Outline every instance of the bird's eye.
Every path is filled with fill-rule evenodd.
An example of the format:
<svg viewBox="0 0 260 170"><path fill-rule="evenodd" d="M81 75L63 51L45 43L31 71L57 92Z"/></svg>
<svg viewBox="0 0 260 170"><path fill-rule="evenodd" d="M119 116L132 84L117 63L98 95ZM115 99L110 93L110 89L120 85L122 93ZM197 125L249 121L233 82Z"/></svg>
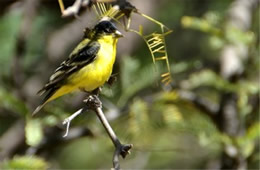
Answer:
<svg viewBox="0 0 260 170"><path fill-rule="evenodd" d="M107 33L110 33L112 31L108 28L107 27L104 31Z"/></svg>

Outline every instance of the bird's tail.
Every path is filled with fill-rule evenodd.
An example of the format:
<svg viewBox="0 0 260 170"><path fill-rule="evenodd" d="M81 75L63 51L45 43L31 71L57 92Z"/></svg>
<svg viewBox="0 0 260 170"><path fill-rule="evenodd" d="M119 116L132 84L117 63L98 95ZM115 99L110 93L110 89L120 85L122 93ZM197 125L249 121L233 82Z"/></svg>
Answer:
<svg viewBox="0 0 260 170"><path fill-rule="evenodd" d="M33 117L36 113L37 113L44 107L47 102L44 102L44 103L40 105L36 108L32 114Z"/></svg>
<svg viewBox="0 0 260 170"><path fill-rule="evenodd" d="M42 95L47 92L47 95L45 96L42 102L42 104L37 107L32 114L32 116L33 116L41 110L49 101L53 100L52 96L56 91L57 89L56 88L50 89L48 92L46 89L46 87L45 87L36 93L39 95Z"/></svg>
<svg viewBox="0 0 260 170"><path fill-rule="evenodd" d="M44 102L36 108L32 114L32 116L33 116L37 113L45 106L46 102ZM42 95L46 92L45 88L43 88L37 92L37 95L41 96Z"/></svg>

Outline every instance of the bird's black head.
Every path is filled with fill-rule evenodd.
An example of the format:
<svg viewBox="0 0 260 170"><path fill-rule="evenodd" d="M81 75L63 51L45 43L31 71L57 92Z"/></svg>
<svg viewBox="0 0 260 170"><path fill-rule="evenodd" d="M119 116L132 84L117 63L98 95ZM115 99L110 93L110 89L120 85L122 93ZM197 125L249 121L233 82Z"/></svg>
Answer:
<svg viewBox="0 0 260 170"><path fill-rule="evenodd" d="M122 33L120 33L116 27L112 22L108 21L102 21L98 23L94 28L94 29L96 33L96 34L101 35L112 35L118 38L123 36Z"/></svg>

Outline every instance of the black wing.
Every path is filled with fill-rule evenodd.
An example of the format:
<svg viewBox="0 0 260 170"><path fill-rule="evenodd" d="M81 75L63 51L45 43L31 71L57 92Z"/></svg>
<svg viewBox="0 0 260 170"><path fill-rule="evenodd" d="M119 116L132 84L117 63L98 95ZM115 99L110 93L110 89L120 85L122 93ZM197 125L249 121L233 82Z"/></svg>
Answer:
<svg viewBox="0 0 260 170"><path fill-rule="evenodd" d="M49 82L37 93L42 94L48 92L44 100L45 101L55 93L55 91L59 89L65 82L67 78L68 77L73 73L77 71L88 64L94 61L100 48L100 44L98 42L95 41L88 43L85 47L81 48L78 53L73 53L68 59L61 63L61 65L55 70L54 74L50 77Z"/></svg>

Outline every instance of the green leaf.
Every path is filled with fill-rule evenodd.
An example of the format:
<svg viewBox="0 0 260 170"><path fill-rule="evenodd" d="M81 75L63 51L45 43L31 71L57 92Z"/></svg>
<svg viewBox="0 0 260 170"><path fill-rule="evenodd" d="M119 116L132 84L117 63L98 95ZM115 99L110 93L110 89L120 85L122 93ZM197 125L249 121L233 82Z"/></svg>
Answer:
<svg viewBox="0 0 260 170"><path fill-rule="evenodd" d="M257 139L258 141L260 136L259 130L260 128L260 123L258 122L249 127L247 131L245 136L239 137L236 140L237 143L239 147L241 152L245 158L248 158L254 151Z"/></svg>
<svg viewBox="0 0 260 170"><path fill-rule="evenodd" d="M188 28L201 31L207 33L209 33L215 35L219 35L221 34L221 30L210 23L205 19L197 18L198 17L183 16L181 20L182 25L184 28Z"/></svg>
<svg viewBox="0 0 260 170"><path fill-rule="evenodd" d="M258 122L254 124L250 127L249 128L247 132L247 135L246 135L248 139L255 140L258 138L259 140L260 136L260 123Z"/></svg>
<svg viewBox="0 0 260 170"><path fill-rule="evenodd" d="M204 17L206 20L208 22L212 25L216 26L219 25L220 21L221 21L221 17L219 13L220 12L214 11L208 11L204 16Z"/></svg>
<svg viewBox="0 0 260 170"><path fill-rule="evenodd" d="M245 143L241 149L242 150L242 154L243 154L245 158L247 158L253 153L255 146L256 145L252 142L249 142Z"/></svg>
<svg viewBox="0 0 260 170"><path fill-rule="evenodd" d="M19 157L21 156L16 156L11 160L7 161L3 163L2 168L5 169L17 169L22 170L20 169L27 170L31 169L38 170L46 170L48 167L48 165L46 161L41 158L34 156L25 156Z"/></svg>
<svg viewBox="0 0 260 170"><path fill-rule="evenodd" d="M39 119L27 119L25 130L26 139L26 143L31 146L37 146L41 141L43 137L43 128L41 123Z"/></svg>
<svg viewBox="0 0 260 170"><path fill-rule="evenodd" d="M216 50L218 50L222 48L225 44L225 43L224 39L218 36L210 36L209 38L209 42L212 48Z"/></svg>
<svg viewBox="0 0 260 170"><path fill-rule="evenodd" d="M255 39L255 35L254 33L249 31L250 32L245 32L233 26L228 26L226 29L225 36L228 42L232 43L233 44L241 44L248 45L252 43L252 41L253 43Z"/></svg>

